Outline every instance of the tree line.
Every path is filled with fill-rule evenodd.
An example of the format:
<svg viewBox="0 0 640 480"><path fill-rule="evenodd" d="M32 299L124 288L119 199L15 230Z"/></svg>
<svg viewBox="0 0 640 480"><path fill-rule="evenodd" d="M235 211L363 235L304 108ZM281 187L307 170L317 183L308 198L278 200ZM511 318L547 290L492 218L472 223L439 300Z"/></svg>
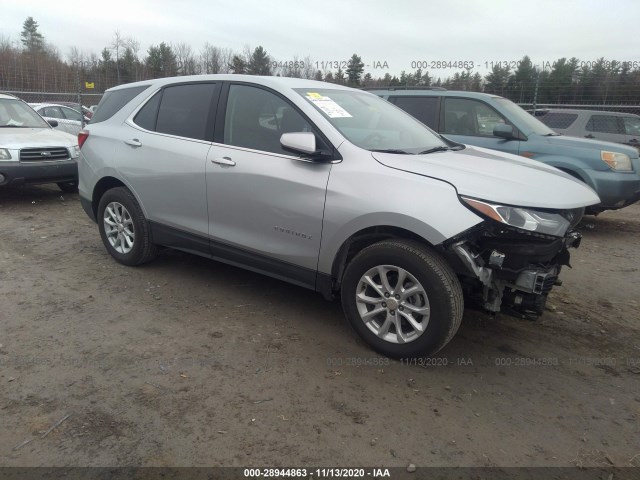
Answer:
<svg viewBox="0 0 640 480"><path fill-rule="evenodd" d="M576 58L561 58L540 68L535 66L526 54L517 64L516 68L499 62L484 76L468 67L446 78L434 77L419 68L413 72L402 71L399 76L388 74L374 78L365 68L362 58L354 53L344 69L318 70L310 57L296 58L283 62L273 58L263 46L236 51L206 43L198 52L185 43L151 45L145 52L141 51L139 42L116 31L110 42L99 54L82 52L73 47L65 59L56 47L48 43L40 31L38 22L30 16L24 22L19 42L0 36L0 91L75 92L79 82L83 91L87 92L84 82L93 83L93 92L99 92L116 85L137 81L170 76L223 73L261 75L274 75L312 79L357 87L443 87L447 89L475 91L498 94L519 103L600 104L640 104L640 63L609 61L603 58L593 62L582 62Z"/></svg>

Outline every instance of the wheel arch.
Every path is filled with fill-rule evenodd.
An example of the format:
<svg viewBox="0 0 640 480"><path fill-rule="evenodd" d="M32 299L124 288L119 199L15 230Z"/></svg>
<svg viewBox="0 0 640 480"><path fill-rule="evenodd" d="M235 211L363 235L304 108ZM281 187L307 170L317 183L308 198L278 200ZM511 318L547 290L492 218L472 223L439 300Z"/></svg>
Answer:
<svg viewBox="0 0 640 480"><path fill-rule="evenodd" d="M92 208L95 218L97 218L97 212L100 201L105 192L113 188L124 187L130 190L125 183L118 179L114 177L110 176L105 176L98 181L95 186L93 190L92 197Z"/></svg>
<svg viewBox="0 0 640 480"><path fill-rule="evenodd" d="M377 242L390 239L400 239L413 240L432 248L435 246L422 236L412 231L402 227L387 225L378 225L364 228L359 230L351 235L342 243L333 259L331 267L331 277L333 281L332 290L337 291L340 287L341 282L346 267L352 258L361 250Z"/></svg>

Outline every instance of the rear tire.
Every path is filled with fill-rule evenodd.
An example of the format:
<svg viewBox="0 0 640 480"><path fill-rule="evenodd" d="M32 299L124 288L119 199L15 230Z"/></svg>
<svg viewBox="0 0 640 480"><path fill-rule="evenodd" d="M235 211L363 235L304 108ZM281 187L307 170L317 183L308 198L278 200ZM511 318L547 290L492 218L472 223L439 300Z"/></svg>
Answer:
<svg viewBox="0 0 640 480"><path fill-rule="evenodd" d="M140 265L152 260L157 255L157 247L153 244L150 227L137 201L130 191L122 186L106 191L100 199L97 218L100 234L105 247L112 257L120 263L130 266Z"/></svg>
<svg viewBox="0 0 640 480"><path fill-rule="evenodd" d="M406 358L428 356L435 354L451 340L460 326L464 307L462 290L459 281L450 266L437 254L418 242L401 240L389 240L374 244L364 249L353 258L346 268L341 287L341 297L343 309L348 320L357 333L374 349L380 353L393 358Z"/></svg>

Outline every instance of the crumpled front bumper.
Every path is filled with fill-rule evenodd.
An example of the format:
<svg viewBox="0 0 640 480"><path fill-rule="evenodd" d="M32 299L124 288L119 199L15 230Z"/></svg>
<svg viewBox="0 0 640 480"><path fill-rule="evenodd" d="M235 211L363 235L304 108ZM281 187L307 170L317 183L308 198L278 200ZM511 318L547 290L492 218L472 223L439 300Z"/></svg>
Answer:
<svg viewBox="0 0 640 480"><path fill-rule="evenodd" d="M558 278L563 265L569 266L570 258L569 248L577 248L581 241L581 234L577 232L569 232L564 238L533 236L528 236L523 232L515 232L511 235L494 235L481 229L450 245L449 249L459 259L457 271L463 282L463 287L468 295L477 300L485 310L494 313L501 311L521 317L536 318L543 313L547 296L553 287L562 283Z"/></svg>

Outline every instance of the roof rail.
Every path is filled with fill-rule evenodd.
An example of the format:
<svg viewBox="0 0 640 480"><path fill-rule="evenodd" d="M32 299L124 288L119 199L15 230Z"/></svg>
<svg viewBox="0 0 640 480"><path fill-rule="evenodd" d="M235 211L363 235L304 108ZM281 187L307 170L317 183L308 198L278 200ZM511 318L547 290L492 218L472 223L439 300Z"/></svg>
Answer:
<svg viewBox="0 0 640 480"><path fill-rule="evenodd" d="M386 87L366 87L362 90L388 90L392 91L397 90L427 90L446 91L447 89L442 87L422 86L390 86Z"/></svg>

